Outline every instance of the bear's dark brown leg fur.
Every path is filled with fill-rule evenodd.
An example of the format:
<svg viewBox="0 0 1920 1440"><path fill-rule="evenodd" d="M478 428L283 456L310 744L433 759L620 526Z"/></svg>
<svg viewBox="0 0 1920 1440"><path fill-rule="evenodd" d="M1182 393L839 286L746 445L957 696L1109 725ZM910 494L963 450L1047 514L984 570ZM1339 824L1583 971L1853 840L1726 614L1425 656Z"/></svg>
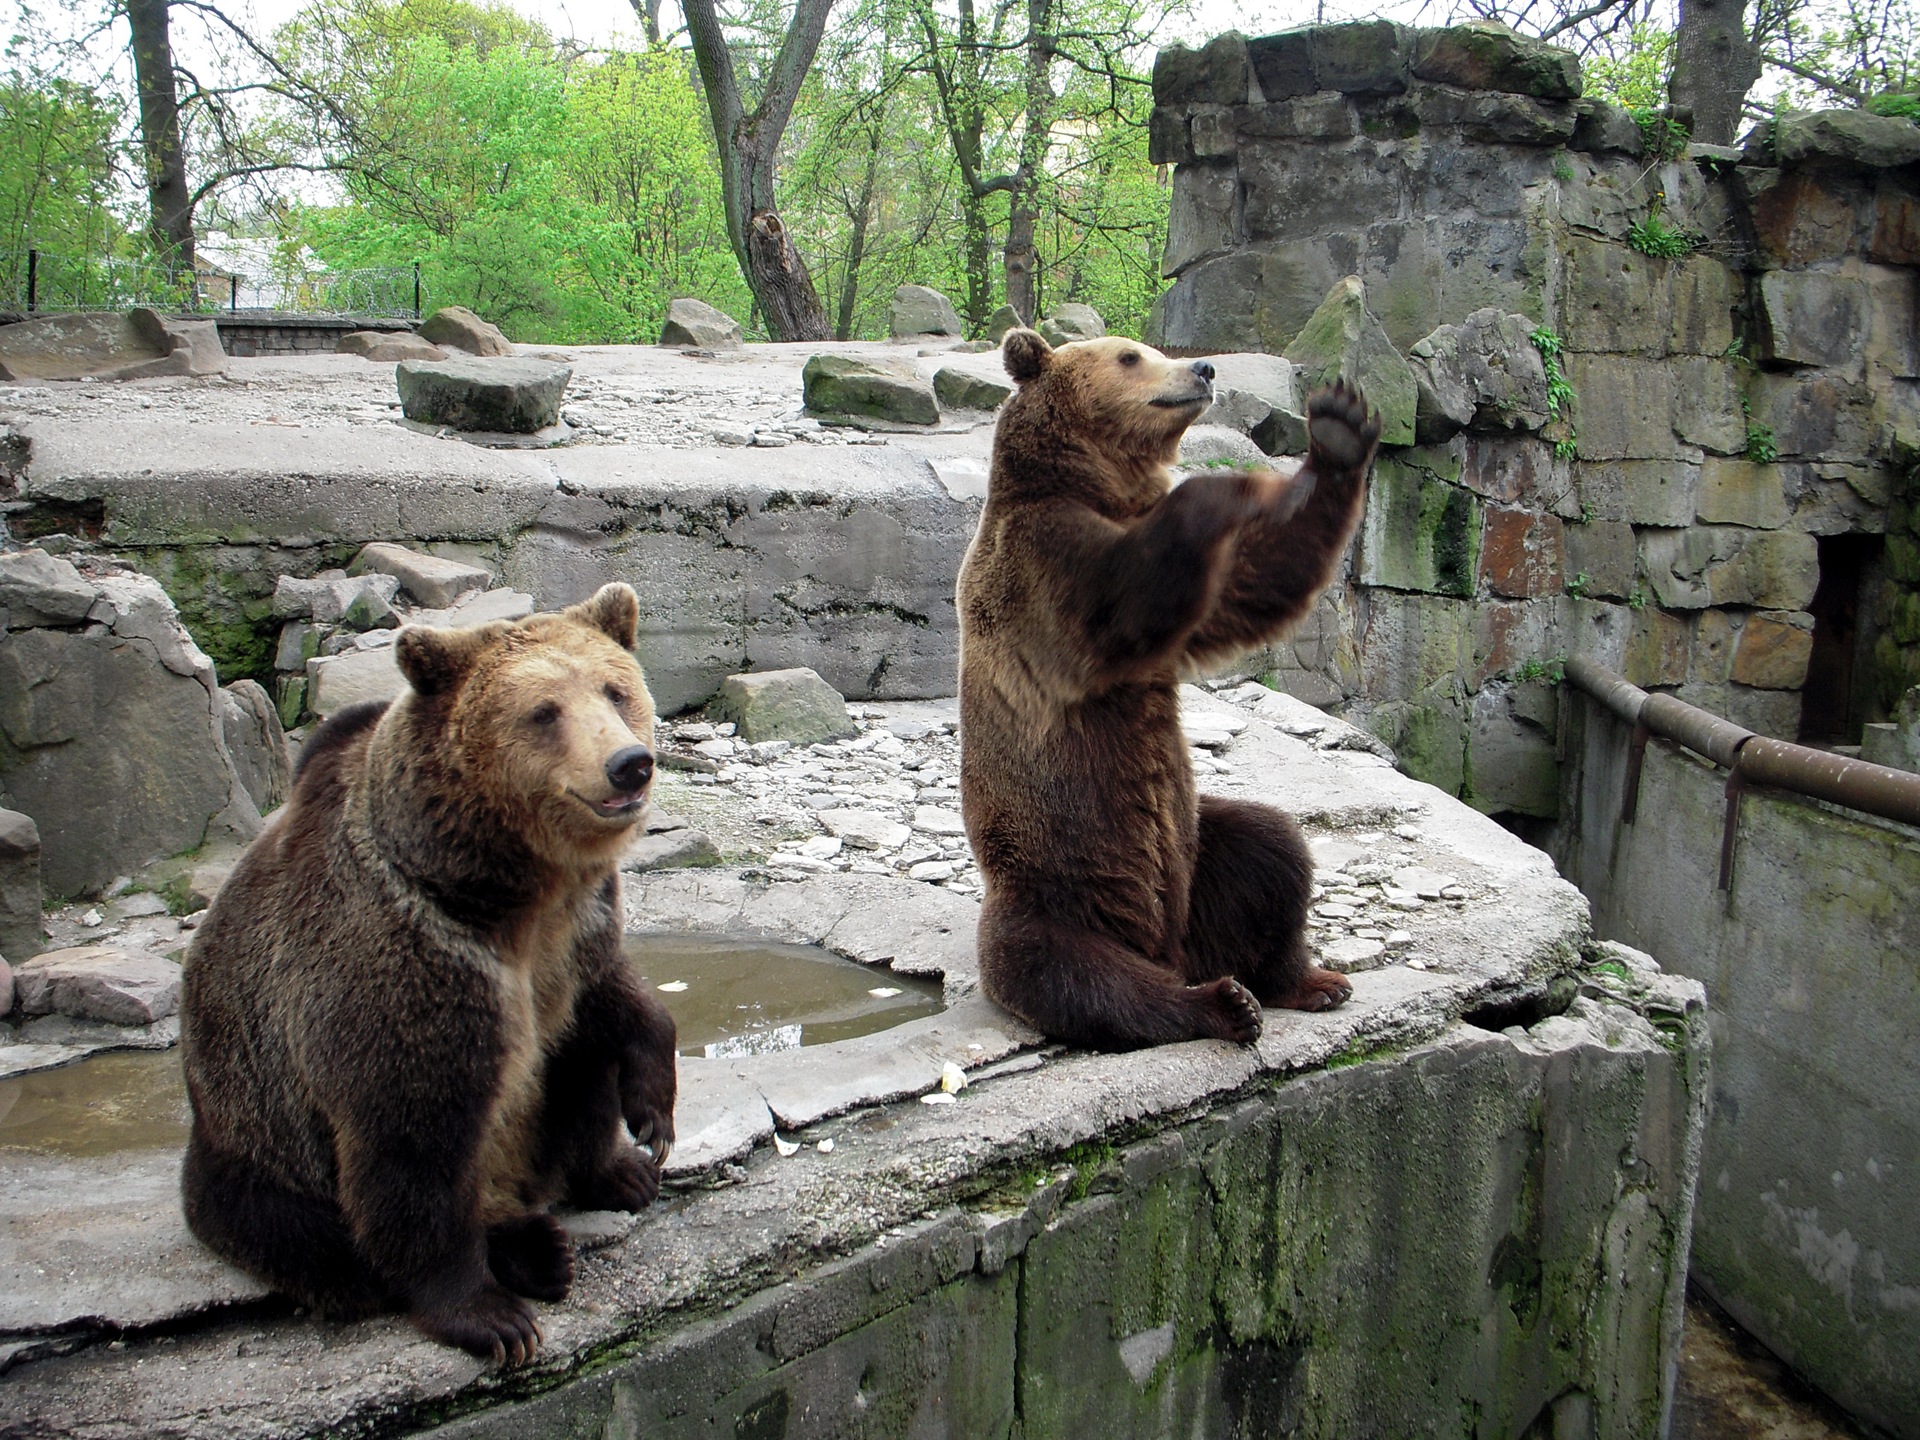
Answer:
<svg viewBox="0 0 1920 1440"><path fill-rule="evenodd" d="M573 1252L571 1242L560 1225L546 1213L532 1212L508 1221L498 1222L488 1227L487 1242L488 1266L495 1279L510 1292L533 1299L552 1302L564 1301L573 1279Z"/></svg>
<svg viewBox="0 0 1920 1440"><path fill-rule="evenodd" d="M1184 984L1178 973L1097 932L1045 916L1038 907L990 893L982 908L978 934L982 984L987 994L1051 1038L1094 1049L1125 1050L1189 1039L1215 1038L1248 1044L1260 1035L1260 1010L1252 995L1234 979L1222 978L1195 987Z"/></svg>
<svg viewBox="0 0 1920 1440"><path fill-rule="evenodd" d="M1194 984L1223 975L1235 975L1266 1006L1308 1010L1330 1009L1349 998L1352 988L1341 974L1313 966L1304 934L1311 899L1312 855L1294 821L1280 810L1254 803L1204 795L1199 797L1199 839L1184 952L1184 972Z"/></svg>
<svg viewBox="0 0 1920 1440"><path fill-rule="evenodd" d="M253 1168L222 1155L205 1142L196 1126L189 1143L183 1173L183 1197L186 1216L193 1232L230 1261L298 1301L333 1319L357 1319L392 1307L393 1299L381 1286L355 1244L341 1212L333 1203L294 1193L268 1181Z"/></svg>

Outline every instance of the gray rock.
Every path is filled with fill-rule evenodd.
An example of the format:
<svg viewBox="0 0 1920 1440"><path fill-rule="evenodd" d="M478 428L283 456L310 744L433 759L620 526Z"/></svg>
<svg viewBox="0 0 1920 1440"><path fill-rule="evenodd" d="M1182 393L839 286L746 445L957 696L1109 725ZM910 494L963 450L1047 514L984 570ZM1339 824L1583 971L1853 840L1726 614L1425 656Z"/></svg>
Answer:
<svg viewBox="0 0 1920 1440"><path fill-rule="evenodd" d="M1180 467L1189 471L1207 468L1256 468L1265 466L1268 458L1259 445L1238 430L1215 424L1196 424L1187 431L1180 443Z"/></svg>
<svg viewBox="0 0 1920 1440"><path fill-rule="evenodd" d="M949 365L936 371L932 381L935 397L944 409L989 411L994 410L1013 392L1009 383L977 375Z"/></svg>
<svg viewBox="0 0 1920 1440"><path fill-rule="evenodd" d="M1623 108L1589 97L1580 102L1574 131L1569 144L1571 150L1597 153L1614 152L1636 159L1644 153L1644 137L1632 114Z"/></svg>
<svg viewBox="0 0 1920 1440"><path fill-rule="evenodd" d="M69 561L48 555L44 550L32 549L0 555L0 612L8 628L21 629L36 626L66 626L83 622L99 598L97 590Z"/></svg>
<svg viewBox="0 0 1920 1440"><path fill-rule="evenodd" d="M349 705L365 701L392 701L408 687L398 668L392 647L371 650L356 650L332 656L318 656L308 663L306 708L315 715L324 718Z"/></svg>
<svg viewBox="0 0 1920 1440"><path fill-rule="evenodd" d="M851 736L858 733L841 696L812 669L795 668L733 675L723 680L709 711L719 720L735 722L740 739L749 745L783 739L801 745Z"/></svg>
<svg viewBox="0 0 1920 1440"><path fill-rule="evenodd" d="M1335 90L1347 94L1396 94L1405 91L1415 34L1406 27L1383 19L1317 26L1306 32L1310 40L1315 81L1320 90Z"/></svg>
<svg viewBox="0 0 1920 1440"><path fill-rule="evenodd" d="M13 973L11 966L4 956L0 954L0 1019L10 1014L14 1005L15 989Z"/></svg>
<svg viewBox="0 0 1920 1440"><path fill-rule="evenodd" d="M322 636L321 629L309 621L293 619L282 626L277 641L275 655L275 668L276 672L304 674L307 662L319 653Z"/></svg>
<svg viewBox="0 0 1920 1440"><path fill-rule="evenodd" d="M558 424L560 404L572 375L571 366L533 358L455 358L444 361L404 361L396 366L396 379L405 418L424 423L446 425L460 431L531 435Z"/></svg>
<svg viewBox="0 0 1920 1440"><path fill-rule="evenodd" d="M1786 115L1759 125L1745 138L1744 147L1749 162L1792 168L1830 165L1879 170L1920 163L1920 128L1904 118L1881 116L1857 109L1838 109Z"/></svg>
<svg viewBox="0 0 1920 1440"><path fill-rule="evenodd" d="M400 622L390 602L376 591L368 590L355 597L341 617L342 623L346 629L357 632L397 629Z"/></svg>
<svg viewBox="0 0 1920 1440"><path fill-rule="evenodd" d="M741 346L743 333L739 322L725 312L701 300L682 297L669 303L659 342L662 346L687 347L712 350L733 349Z"/></svg>
<svg viewBox="0 0 1920 1440"><path fill-rule="evenodd" d="M284 804L291 791L291 759L278 712L266 691L252 679L241 679L221 689L222 723L227 750L247 794L263 817Z"/></svg>
<svg viewBox="0 0 1920 1440"><path fill-rule="evenodd" d="M905 844L911 837L911 828L890 815L868 810L836 808L818 812L816 818L829 834L839 838L850 848L872 850L894 850Z"/></svg>
<svg viewBox="0 0 1920 1440"><path fill-rule="evenodd" d="M121 1025L147 1025L173 1014L178 1006L182 968L175 962L143 952L102 945L49 951L19 966L14 980L21 1015L25 1017L54 1014Z"/></svg>
<svg viewBox="0 0 1920 1440"><path fill-rule="evenodd" d="M449 354L446 350L410 331L355 331L342 336L336 347L336 353L357 356L372 362L395 363L404 360L445 360Z"/></svg>
<svg viewBox="0 0 1920 1440"><path fill-rule="evenodd" d="M491 584L492 574L483 567L422 553L399 544L376 542L365 547L349 566L349 576L378 573L394 576L402 589L419 605L436 608L448 608L469 591L484 590Z"/></svg>
<svg viewBox="0 0 1920 1440"><path fill-rule="evenodd" d="M1868 337L1871 295L1865 280L1817 272L1769 270L1759 277L1758 314L1759 359L1781 364L1846 368L1858 363Z"/></svg>
<svg viewBox="0 0 1920 1440"><path fill-rule="evenodd" d="M1408 356L1417 386L1417 434L1422 443L1437 443L1461 429L1538 431L1550 421L1543 359L1531 342L1533 321L1488 307L1470 314L1461 324L1440 327L1413 346Z"/></svg>
<svg viewBox="0 0 1920 1440"><path fill-rule="evenodd" d="M1499 24L1477 22L1417 33L1412 70L1414 77L1464 89L1504 91L1549 99L1575 99L1583 93L1579 61L1573 53L1521 35Z"/></svg>
<svg viewBox="0 0 1920 1440"><path fill-rule="evenodd" d="M503 621L518 620L532 614L536 607L532 596L509 587L469 596L452 609L445 622L455 628L471 628L498 620Z"/></svg>
<svg viewBox="0 0 1920 1440"><path fill-rule="evenodd" d="M1359 387L1382 420L1381 442L1386 445L1411 445L1416 441L1417 385L1414 374L1365 304L1365 288L1358 276L1350 276L1336 284L1318 310L1285 349L1286 357L1300 367L1302 381L1311 388L1343 379Z"/></svg>
<svg viewBox="0 0 1920 1440"><path fill-rule="evenodd" d="M435 311L418 328L420 337L437 346L463 351L470 355L484 357L506 357L515 354L514 348L501 331L466 307L448 306Z"/></svg>
<svg viewBox="0 0 1920 1440"><path fill-rule="evenodd" d="M389 607L401 584L397 576L381 572L367 573L355 576L342 576L336 571L332 575L307 579L282 575L277 581L273 597L273 613L284 620L310 619L322 625L339 624L363 597L371 596Z"/></svg>
<svg viewBox="0 0 1920 1440"><path fill-rule="evenodd" d="M32 817L22 812L0 809L0 955L19 963L39 953L43 946L39 832ZM0 1002L8 998L11 992L8 985L0 982ZM5 1005L0 1003L0 1015L5 1013Z"/></svg>
<svg viewBox="0 0 1920 1440"><path fill-rule="evenodd" d="M218 374L228 365L213 321L178 320L138 307L124 315L102 314L56 315L0 327L0 380L116 380Z"/></svg>
<svg viewBox="0 0 1920 1440"><path fill-rule="evenodd" d="M1027 322L1012 305L1006 304L998 308L988 317L983 338L993 346L998 346L1010 330L1026 327Z"/></svg>
<svg viewBox="0 0 1920 1440"><path fill-rule="evenodd" d="M1056 346L1075 341L1099 338L1107 335L1107 327L1103 317L1089 305L1069 302L1056 307L1052 313L1040 322L1039 331L1049 344Z"/></svg>
<svg viewBox="0 0 1920 1440"><path fill-rule="evenodd" d="M808 360L803 371L803 390L807 409L818 416L830 418L857 416L913 425L933 425L939 422L939 409L933 389L910 363L839 355L817 355Z"/></svg>
<svg viewBox="0 0 1920 1440"><path fill-rule="evenodd" d="M943 293L926 286L907 284L897 288L890 307L890 334L895 340L925 335L965 336L964 325L950 300Z"/></svg>
<svg viewBox="0 0 1920 1440"><path fill-rule="evenodd" d="M634 842L622 863L623 869L635 872L704 866L718 864L721 858L717 845L707 833L693 828L681 827L644 835Z"/></svg>

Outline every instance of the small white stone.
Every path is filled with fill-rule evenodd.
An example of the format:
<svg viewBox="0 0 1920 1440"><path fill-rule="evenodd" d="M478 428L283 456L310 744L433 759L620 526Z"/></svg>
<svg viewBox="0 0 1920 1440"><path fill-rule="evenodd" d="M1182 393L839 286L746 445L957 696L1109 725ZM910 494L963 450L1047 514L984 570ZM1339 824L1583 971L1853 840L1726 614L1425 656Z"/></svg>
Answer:
<svg viewBox="0 0 1920 1440"><path fill-rule="evenodd" d="M664 993L682 993L688 990L688 984L683 981L673 981L660 984L655 988Z"/></svg>
<svg viewBox="0 0 1920 1440"><path fill-rule="evenodd" d="M1412 944L1414 938L1411 931L1398 929L1387 932L1384 942L1389 949L1403 948Z"/></svg>
<svg viewBox="0 0 1920 1440"><path fill-rule="evenodd" d="M939 860L929 860L913 866L907 871L910 879L932 883L950 879L955 875L957 867L951 861Z"/></svg>
<svg viewBox="0 0 1920 1440"><path fill-rule="evenodd" d="M776 1134L773 1138L774 1145L778 1154L783 1158L790 1158L799 1152L801 1145L797 1142L789 1141Z"/></svg>
<svg viewBox="0 0 1920 1440"><path fill-rule="evenodd" d="M696 754L718 761L730 759L735 753L737 747L734 740L716 737L693 744L692 748Z"/></svg>
<svg viewBox="0 0 1920 1440"><path fill-rule="evenodd" d="M715 733L719 736L726 737L733 737L736 733L737 727L734 722L723 722L714 726Z"/></svg>
<svg viewBox="0 0 1920 1440"><path fill-rule="evenodd" d="M920 1103L930 1105L948 1105L957 1103L953 1095L945 1092L934 1092L920 1096Z"/></svg>
<svg viewBox="0 0 1920 1440"><path fill-rule="evenodd" d="M1410 891L1422 899L1439 899L1448 887L1456 887L1455 878L1423 867L1409 866L1396 870L1392 877L1395 888L1405 891Z"/></svg>
<svg viewBox="0 0 1920 1440"><path fill-rule="evenodd" d="M941 1075L941 1090L953 1095L966 1088L969 1082L965 1071L955 1063L950 1061L943 1064Z"/></svg>
<svg viewBox="0 0 1920 1440"><path fill-rule="evenodd" d="M898 987L881 986L872 988L867 992L875 998L888 999L903 993L902 989Z"/></svg>
<svg viewBox="0 0 1920 1440"><path fill-rule="evenodd" d="M833 859L839 855L843 847L843 839L834 835L815 836L800 845L799 853L803 856L823 861Z"/></svg>
<svg viewBox="0 0 1920 1440"><path fill-rule="evenodd" d="M912 825L913 830L936 835L963 835L965 831L964 821L959 812L935 805L923 804L915 809Z"/></svg>
<svg viewBox="0 0 1920 1440"><path fill-rule="evenodd" d="M695 744L713 739L718 735L715 726L707 722L688 722L675 727L678 738L690 744Z"/></svg>

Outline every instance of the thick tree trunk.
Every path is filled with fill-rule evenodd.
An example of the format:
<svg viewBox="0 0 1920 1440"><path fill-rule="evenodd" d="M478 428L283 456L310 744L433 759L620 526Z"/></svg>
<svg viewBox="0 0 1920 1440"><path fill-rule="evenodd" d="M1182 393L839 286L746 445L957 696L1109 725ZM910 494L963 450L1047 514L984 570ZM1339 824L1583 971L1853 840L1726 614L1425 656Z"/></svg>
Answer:
<svg viewBox="0 0 1920 1440"><path fill-rule="evenodd" d="M1670 99L1675 111L1692 111L1690 137L1695 143L1733 145L1739 128L1745 96L1762 72L1759 52L1742 27L1746 0L1681 0Z"/></svg>
<svg viewBox="0 0 1920 1440"><path fill-rule="evenodd" d="M762 306L769 332L775 339L811 341L830 338L826 318L809 270L779 216L772 210L760 210L750 217L747 278Z"/></svg>
<svg viewBox="0 0 1920 1440"><path fill-rule="evenodd" d="M192 275L194 266L193 203L187 180L169 28L168 0L128 0L127 7L139 100L151 237L157 253L173 273Z"/></svg>

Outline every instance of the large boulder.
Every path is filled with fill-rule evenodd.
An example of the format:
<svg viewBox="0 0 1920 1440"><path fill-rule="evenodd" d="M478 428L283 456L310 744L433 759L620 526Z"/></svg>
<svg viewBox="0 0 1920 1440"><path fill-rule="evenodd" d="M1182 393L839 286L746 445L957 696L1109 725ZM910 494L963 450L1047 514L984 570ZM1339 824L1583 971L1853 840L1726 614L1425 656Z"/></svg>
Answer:
<svg viewBox="0 0 1920 1440"><path fill-rule="evenodd" d="M739 322L725 312L701 300L690 298L680 298L670 301L659 342L662 346L687 347L714 350L738 348L742 343L742 329Z"/></svg>
<svg viewBox="0 0 1920 1440"><path fill-rule="evenodd" d="M1488 90L1529 95L1543 99L1572 99L1581 96L1583 85L1578 57L1571 52L1519 34L1502 25L1489 22L1473 22L1446 28L1417 32L1412 72L1416 78L1469 90Z"/></svg>
<svg viewBox="0 0 1920 1440"><path fill-rule="evenodd" d="M750 745L772 740L786 740L800 745L848 737L858 733L847 711L843 697L812 669L797 668L727 676L709 709L716 718L735 723L740 739Z"/></svg>
<svg viewBox="0 0 1920 1440"><path fill-rule="evenodd" d="M1872 170L1891 169L1920 163L1920 127L1903 118L1877 115L1859 109L1838 109L1784 115L1756 126L1743 141L1749 163L1795 168L1843 168Z"/></svg>
<svg viewBox="0 0 1920 1440"><path fill-rule="evenodd" d="M146 1025L176 1013L183 968L173 961L141 951L96 945L49 951L17 967L14 983L20 1012L27 1017L54 1014L121 1025Z"/></svg>
<svg viewBox="0 0 1920 1440"><path fill-rule="evenodd" d="M1265 466L1267 454L1244 433L1224 425L1212 424L1194 424L1180 441L1180 466L1188 471L1209 468L1252 468Z"/></svg>
<svg viewBox="0 0 1920 1440"><path fill-rule="evenodd" d="M1010 330L1026 327L1028 322L1011 304L1004 304L989 315L982 337L996 347Z"/></svg>
<svg viewBox="0 0 1920 1440"><path fill-rule="evenodd" d="M1363 282L1355 275L1336 282L1323 303L1284 350L1285 356L1299 367L1303 384L1309 390L1343 379L1361 389L1382 420L1381 444L1411 446L1415 441L1417 385L1414 373L1366 305Z"/></svg>
<svg viewBox="0 0 1920 1440"><path fill-rule="evenodd" d="M123 314L76 314L48 316L0 328L0 379L17 381L90 379L117 380L224 373L228 361L213 321L174 319L142 306Z"/></svg>
<svg viewBox="0 0 1920 1440"><path fill-rule="evenodd" d="M933 389L940 406L949 410L993 411L1012 394L1012 384L1005 380L980 374L955 366L945 366L935 372L933 379Z"/></svg>
<svg viewBox="0 0 1920 1440"><path fill-rule="evenodd" d="M898 287L890 307L890 334L895 340L927 335L964 337L964 326L952 302L941 292L925 286L908 284Z"/></svg>
<svg viewBox="0 0 1920 1440"><path fill-rule="evenodd" d="M1056 307L1038 326L1039 333L1054 347L1075 341L1099 338L1108 334L1104 318L1092 307L1084 304L1069 302Z"/></svg>
<svg viewBox="0 0 1920 1440"><path fill-rule="evenodd" d="M864 418L904 424L937 425L940 411L932 387L909 362L823 353L810 358L803 369L803 389L806 408L816 416L835 419Z"/></svg>
<svg viewBox="0 0 1920 1440"><path fill-rule="evenodd" d="M396 366L396 379L406 419L448 426L460 431L531 435L558 423L561 402L572 374L571 366L539 359L458 357L442 361L404 361Z"/></svg>
<svg viewBox="0 0 1920 1440"><path fill-rule="evenodd" d="M410 331L355 331L342 336L336 346L336 353L358 356L371 362L394 363L404 360L445 360L448 351Z"/></svg>
<svg viewBox="0 0 1920 1440"><path fill-rule="evenodd" d="M270 696L256 681L243 678L220 690L223 733L235 769L256 810L264 816L279 808L291 795L291 758L282 723Z"/></svg>
<svg viewBox="0 0 1920 1440"><path fill-rule="evenodd" d="M499 329L466 307L448 306L435 311L418 328L420 337L440 347L458 350L477 357L508 357L515 354L514 347Z"/></svg>
<svg viewBox="0 0 1920 1440"><path fill-rule="evenodd" d="M43 943L39 832L31 816L19 811L0 809L0 954L18 963L40 952ZM0 976L0 1014L6 1013L5 1003L11 992L9 983Z"/></svg>
<svg viewBox="0 0 1920 1440"><path fill-rule="evenodd" d="M100 564L83 574L68 562L32 551L0 556L0 610L7 627L0 637L0 805L31 815L40 834L42 883L54 895L91 894L116 877L224 834L246 839L259 830L259 817L226 747L223 709L211 664L182 627L166 594L149 578ZM83 583L95 594L84 615L54 619L43 614L52 596L65 603Z"/></svg>
<svg viewBox="0 0 1920 1440"><path fill-rule="evenodd" d="M435 608L447 608L469 591L487 589L493 577L484 567L422 553L394 543L376 542L365 546L349 567L349 576L380 574L394 577L401 588L419 605Z"/></svg>
<svg viewBox="0 0 1920 1440"><path fill-rule="evenodd" d="M1472 313L1461 324L1441 326L1410 348L1409 359L1416 383L1416 428L1420 441L1437 444L1462 429L1520 431L1540 431L1551 419L1544 362L1531 338L1535 325L1527 317L1488 307Z"/></svg>

